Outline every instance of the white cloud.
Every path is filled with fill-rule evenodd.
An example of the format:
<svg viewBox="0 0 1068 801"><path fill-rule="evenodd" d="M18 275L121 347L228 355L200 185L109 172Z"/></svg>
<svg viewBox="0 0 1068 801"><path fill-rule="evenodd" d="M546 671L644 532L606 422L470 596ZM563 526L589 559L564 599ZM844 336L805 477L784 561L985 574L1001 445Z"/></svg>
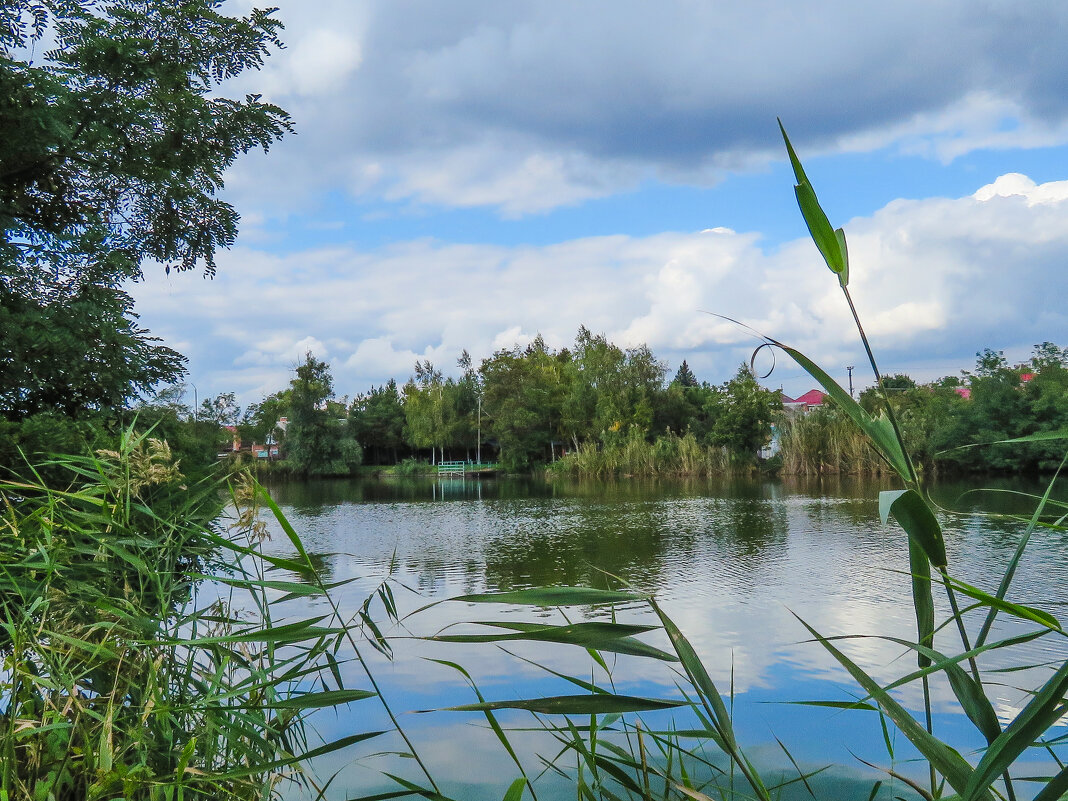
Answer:
<svg viewBox="0 0 1068 801"><path fill-rule="evenodd" d="M448 373L465 347L477 361L499 348L526 344L539 332L553 348L569 344L582 324L624 346L646 343L673 368L685 357L703 380L724 381L759 342L749 331L706 312L727 315L803 350L838 375L846 364L864 364L852 320L836 283L810 242L799 239L769 253L760 247L759 235L723 230L641 236L592 237L543 246L456 245L422 239L367 252L348 247L322 248L277 257L244 247L222 254L218 278L151 279L133 288L144 325L171 342L184 341L194 378L208 372L218 384L211 391L260 386L267 368L282 376L308 349L333 363L338 394L352 394L390 379L406 380L414 360L428 358ZM1023 355L1032 343L1063 337L1068 321L1061 299L1068 294L1068 183L1036 185L1023 176L1005 176L967 197L892 202L872 216L847 223L852 269L851 292L884 368L928 379L969 366L976 350L988 346ZM779 361L780 369L769 381L802 392L812 384Z"/></svg>

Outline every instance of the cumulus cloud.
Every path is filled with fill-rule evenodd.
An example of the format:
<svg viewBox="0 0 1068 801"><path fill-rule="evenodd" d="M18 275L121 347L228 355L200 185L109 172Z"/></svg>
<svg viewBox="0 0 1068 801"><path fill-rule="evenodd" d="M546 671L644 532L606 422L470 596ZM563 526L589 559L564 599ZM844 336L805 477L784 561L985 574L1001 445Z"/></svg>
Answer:
<svg viewBox="0 0 1068 801"><path fill-rule="evenodd" d="M332 362L339 394L353 394L390 379L406 380L415 361L427 358L449 373L465 347L477 361L497 349L526 344L539 332L553 348L571 343L580 324L626 347L646 343L673 368L685 357L704 381L723 382L760 342L749 330L707 312L730 316L763 333L796 346L840 375L846 364L864 364L852 322L835 281L808 240L796 240L774 250L763 249L759 234L716 229L690 233L671 232L645 237L593 237L542 246L457 245L422 239L367 251L349 247L321 248L281 256L243 247L221 255L218 278L210 282L188 275L151 278L133 288L143 323L170 342L184 342L194 376L209 375L215 392L234 389L249 395L273 381L272 391L286 385L290 370L307 349ZM1032 344L1064 336L1068 321L1061 299L1068 295L1068 181L1036 185L1024 176L1006 176L968 196L955 199L900 200L846 225L852 264L851 291L885 369L929 379L969 366L981 347L1005 348L1012 358L1024 358ZM788 392L808 389L812 381L781 365L768 383L784 382Z"/></svg>
<svg viewBox="0 0 1068 801"><path fill-rule="evenodd" d="M832 0L802 6L769 0L723 7L672 0L653 6L631 0L533 4L433 3L426 0L373 0L355 5L334 0L281 0L278 15L286 24L287 49L271 57L264 73L242 76L239 88L263 92L293 113L300 134L281 144L267 169L257 158L239 163L230 183L255 203L274 189L282 206L315 186L448 206L491 206L515 216L631 188L647 178L707 185L731 170L782 158L773 119L781 115L806 153L893 147L946 161L976 148L1032 147L1068 142L1068 52L1060 46L1068 33L1068 7L1057 4L911 0L883 6Z"/></svg>

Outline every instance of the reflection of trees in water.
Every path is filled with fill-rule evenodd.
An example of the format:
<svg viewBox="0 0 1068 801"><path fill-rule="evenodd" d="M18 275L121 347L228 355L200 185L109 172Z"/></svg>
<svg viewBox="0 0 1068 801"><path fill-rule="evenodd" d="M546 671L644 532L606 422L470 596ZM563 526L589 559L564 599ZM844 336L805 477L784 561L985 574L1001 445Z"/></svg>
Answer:
<svg viewBox="0 0 1068 801"><path fill-rule="evenodd" d="M488 540L485 545L487 585L505 589L540 584L605 584L605 571L646 590L660 591L681 573L739 573L761 570L768 554L784 549L788 535L787 516L780 505L765 499L767 493L757 485L736 488L731 498L684 498L631 503L576 504L565 513L568 524L556 527L527 525ZM711 559L712 565L695 566Z"/></svg>
<svg viewBox="0 0 1068 801"><path fill-rule="evenodd" d="M738 479L651 480L546 482L535 479L460 480L318 481L285 483L273 488L275 497L298 517L317 518L332 531L317 545L322 551L356 548L364 558L388 559L391 548L398 548L400 565L421 592L430 594L516 588L542 584L606 584L605 571L645 589L656 591L695 582L725 587L731 593L748 594L778 567L787 549L791 525L816 530L871 524L875 518L874 491L870 482L859 488L836 476L834 482L785 482ZM353 538L351 520L360 519L360 537ZM864 498L829 497L835 491ZM352 504L352 514L338 508Z"/></svg>
<svg viewBox="0 0 1068 801"><path fill-rule="evenodd" d="M538 531L530 527L494 537L485 543L485 579L487 587L503 590L543 584L586 584L605 587L608 579L601 571L605 571L643 588L655 589L662 583L659 579L665 545L665 534L654 527L630 524L623 526L598 516L587 516L566 530Z"/></svg>

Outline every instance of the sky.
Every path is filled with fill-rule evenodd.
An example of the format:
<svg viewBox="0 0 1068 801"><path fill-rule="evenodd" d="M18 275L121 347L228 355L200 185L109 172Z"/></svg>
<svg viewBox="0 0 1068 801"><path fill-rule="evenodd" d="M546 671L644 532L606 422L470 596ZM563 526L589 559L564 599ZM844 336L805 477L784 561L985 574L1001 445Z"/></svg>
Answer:
<svg viewBox="0 0 1068 801"><path fill-rule="evenodd" d="M219 254L216 278L149 270L131 289L141 325L189 358L189 380L201 397L231 391L246 405L286 386L298 361L309 351L330 363L337 395L353 396L394 378L403 384L417 360L429 359L449 376L464 348L477 361L539 335L555 348L572 345L580 324L626 348L647 344L672 376L684 358L701 381L727 381L766 335L804 351L844 385L851 365L858 389L872 376L837 282L806 235L776 118L781 118L833 225L846 229L851 263L850 290L884 373L904 372L923 382L973 367L977 351L989 347L1022 362L1038 342L1068 343L1068 3L983 0L873 4L830 0L730 3L692 0L505 3L468 0L276 0L286 47L219 90L230 97L256 92L291 113L297 133L262 153L245 155L228 171L224 196L243 216L236 246ZM765 349L756 362L764 384L795 396L816 385L781 353L774 360ZM226 11L243 14L252 3L228 0Z"/></svg>

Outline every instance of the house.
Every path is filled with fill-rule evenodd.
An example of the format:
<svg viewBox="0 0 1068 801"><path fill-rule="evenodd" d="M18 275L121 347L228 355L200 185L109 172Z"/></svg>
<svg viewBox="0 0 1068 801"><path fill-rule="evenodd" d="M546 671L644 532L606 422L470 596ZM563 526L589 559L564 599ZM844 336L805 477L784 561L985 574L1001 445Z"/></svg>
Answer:
<svg viewBox="0 0 1068 801"><path fill-rule="evenodd" d="M790 412L794 412L805 413L822 406L826 397L826 394L816 389L812 389L796 399L791 398L781 391L783 410Z"/></svg>

